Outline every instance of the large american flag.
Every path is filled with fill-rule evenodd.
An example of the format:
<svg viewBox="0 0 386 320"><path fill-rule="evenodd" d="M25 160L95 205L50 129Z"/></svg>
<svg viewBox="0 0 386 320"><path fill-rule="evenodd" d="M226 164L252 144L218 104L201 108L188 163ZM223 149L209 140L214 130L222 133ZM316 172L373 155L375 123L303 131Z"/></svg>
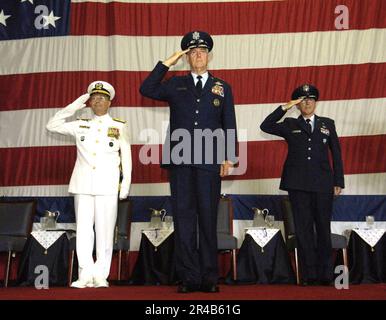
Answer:
<svg viewBox="0 0 386 320"><path fill-rule="evenodd" d="M53 114L85 92L89 83L95 80L104 80L112 83L117 92L111 114L128 121L130 127L133 159L133 174L131 196L136 204L135 219L139 228L149 217L148 207L170 207L167 174L156 164L142 164L139 160L140 149L146 144L161 145L163 140L143 140L140 134L145 129L154 129L161 137L164 124L168 119L168 108L166 104L143 98L138 90L142 81L158 60L163 60L180 48L181 37L188 31L203 30L210 33L214 40L213 59L210 64L211 73L231 84L234 93L238 129L247 130L240 140L248 151L248 166L245 175L230 177L223 181L222 192L233 196L235 211L235 233L242 238L242 230L252 217L251 206L269 207L280 220L279 200L283 193L278 190L281 170L286 154L286 145L281 139L261 132L259 126L263 119L280 104L289 100L292 89L304 83L313 83L321 92L316 114L334 118L342 147L346 184L343 196L336 200L334 211L335 227L343 229L371 214L386 224L386 78L386 0L302 0L280 1L157 1L0 0L0 194L9 197L37 197L40 201L39 210L61 209L63 222L74 222L71 200L66 190L76 156L75 144L70 138L49 134L45 129L46 122ZM186 72L188 65L181 60L169 74ZM134 250L138 242L138 233L134 232ZM295 109L288 116L298 116Z"/></svg>

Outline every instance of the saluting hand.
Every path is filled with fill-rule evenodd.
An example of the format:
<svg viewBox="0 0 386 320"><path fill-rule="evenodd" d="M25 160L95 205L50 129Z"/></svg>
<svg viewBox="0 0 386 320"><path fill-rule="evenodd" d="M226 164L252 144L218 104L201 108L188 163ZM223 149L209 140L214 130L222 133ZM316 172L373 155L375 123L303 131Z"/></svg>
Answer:
<svg viewBox="0 0 386 320"><path fill-rule="evenodd" d="M230 172L229 172L231 167L233 167L233 164L229 161L225 161L221 164L220 171L220 176L223 177L228 176Z"/></svg>
<svg viewBox="0 0 386 320"><path fill-rule="evenodd" d="M295 105L299 104L304 98L305 97L301 97L298 99L289 101L288 103L283 106L283 110L287 111L293 107Z"/></svg>
<svg viewBox="0 0 386 320"><path fill-rule="evenodd" d="M76 99L73 103L75 105L80 109L84 107L86 107L86 103L89 98L90 98L90 94L87 93L83 95Z"/></svg>
<svg viewBox="0 0 386 320"><path fill-rule="evenodd" d="M334 195L337 196L341 194L342 188L338 186L334 186Z"/></svg>
<svg viewBox="0 0 386 320"><path fill-rule="evenodd" d="M164 61L163 62L164 65L168 67L172 67L171 66L176 64L181 57L191 49L185 49L187 50L179 51L175 52L173 55Z"/></svg>

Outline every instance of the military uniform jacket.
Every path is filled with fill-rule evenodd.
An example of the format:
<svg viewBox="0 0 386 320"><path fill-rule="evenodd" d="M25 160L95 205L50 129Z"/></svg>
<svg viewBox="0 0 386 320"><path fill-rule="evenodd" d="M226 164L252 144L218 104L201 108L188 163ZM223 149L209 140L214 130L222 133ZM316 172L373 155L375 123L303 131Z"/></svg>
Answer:
<svg viewBox="0 0 386 320"><path fill-rule="evenodd" d="M167 167L171 165L190 165L212 171L218 171L223 160L227 159L235 163L236 159L233 150L236 146L237 141L236 132L236 123L233 98L230 86L225 82L214 77L210 73L201 94L197 93L192 75L190 73L184 76L175 76L168 80L161 82L169 69L160 61L142 84L140 90L141 94L149 98L168 102L170 107L170 122L169 129L170 135L166 139L163 151L162 167ZM173 156L173 148L183 140L173 141L173 133L179 132L179 129L183 129L190 134L191 140L189 144L190 150L186 153L186 149L183 150L184 155L183 159L189 159L188 161L176 162ZM208 144L203 140L194 138L195 129L209 129L216 134L220 132L224 143L219 148L223 151L221 155L217 155L218 148L216 142L212 145ZM233 135L226 135L227 129L232 129ZM210 161L207 161L205 157L209 157ZM226 156L228 150L230 155ZM201 149L201 153L196 151Z"/></svg>
<svg viewBox="0 0 386 320"><path fill-rule="evenodd" d="M129 142L127 125L122 121L112 119L109 114L101 116L95 116L91 119L66 122L65 119L75 114L76 111L83 107L72 104L56 113L49 121L46 128L52 132L73 136L76 140L77 152L77 157L69 185L69 192L76 194L103 195L118 195L120 176L120 166L121 164L123 178L121 184L121 188L129 189L131 181L131 173L132 167L131 150Z"/></svg>
<svg viewBox="0 0 386 320"><path fill-rule="evenodd" d="M263 121L261 128L264 132L283 137L286 141L288 145L288 154L283 168L281 180L280 189L285 190L299 190L315 192L333 192L333 187L338 186L344 188L343 164L342 163L340 146L333 120L328 118L315 116L314 130L311 131L301 115L299 118L285 118L283 122L277 123L286 113L280 106ZM329 160L329 150L331 150L332 157L333 169L331 168Z"/></svg>

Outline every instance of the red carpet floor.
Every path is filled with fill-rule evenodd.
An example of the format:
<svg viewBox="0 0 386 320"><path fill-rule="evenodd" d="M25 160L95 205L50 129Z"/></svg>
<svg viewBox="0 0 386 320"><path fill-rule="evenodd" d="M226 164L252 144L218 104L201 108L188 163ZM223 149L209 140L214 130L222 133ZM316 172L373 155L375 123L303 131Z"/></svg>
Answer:
<svg viewBox="0 0 386 320"><path fill-rule="evenodd" d="M361 285L352 285L346 290L338 290L333 287L302 287L291 285L250 285L238 286L220 285L221 292L213 294L203 293L177 294L175 286L111 286L110 288L98 289L86 288L88 289L79 289L52 287L46 290L40 290L30 287L18 287L0 288L0 300L386 300L386 284L365 284Z"/></svg>

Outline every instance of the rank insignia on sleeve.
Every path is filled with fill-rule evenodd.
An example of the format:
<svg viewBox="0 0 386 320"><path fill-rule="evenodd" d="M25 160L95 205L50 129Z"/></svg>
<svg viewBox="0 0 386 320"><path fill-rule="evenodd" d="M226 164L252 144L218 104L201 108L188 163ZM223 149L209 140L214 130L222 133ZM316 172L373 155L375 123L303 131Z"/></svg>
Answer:
<svg viewBox="0 0 386 320"><path fill-rule="evenodd" d="M213 86L211 91L213 91L211 92L222 97L224 97L224 88L221 86L216 84L216 85Z"/></svg>
<svg viewBox="0 0 386 320"><path fill-rule="evenodd" d="M114 138L118 139L120 134L119 131L119 129L115 127L109 127L108 130L108 134L107 132L108 137Z"/></svg>

